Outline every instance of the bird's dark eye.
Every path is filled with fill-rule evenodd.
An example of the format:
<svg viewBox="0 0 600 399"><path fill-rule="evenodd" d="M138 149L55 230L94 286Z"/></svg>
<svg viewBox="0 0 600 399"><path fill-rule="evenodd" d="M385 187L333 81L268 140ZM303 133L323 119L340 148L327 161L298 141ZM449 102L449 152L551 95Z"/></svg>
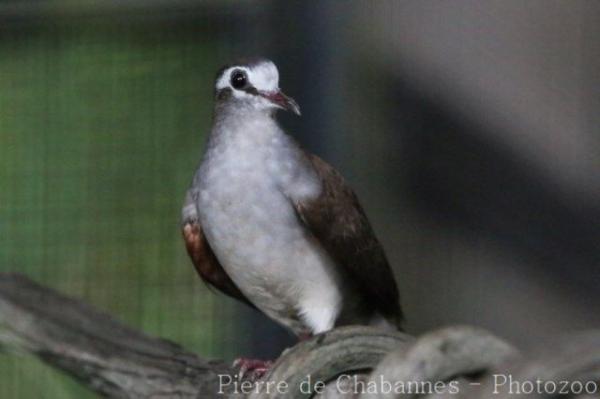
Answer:
<svg viewBox="0 0 600 399"><path fill-rule="evenodd" d="M240 89L244 87L246 85L247 81L247 77L245 72L240 70L235 70L231 75L231 85L236 89Z"/></svg>

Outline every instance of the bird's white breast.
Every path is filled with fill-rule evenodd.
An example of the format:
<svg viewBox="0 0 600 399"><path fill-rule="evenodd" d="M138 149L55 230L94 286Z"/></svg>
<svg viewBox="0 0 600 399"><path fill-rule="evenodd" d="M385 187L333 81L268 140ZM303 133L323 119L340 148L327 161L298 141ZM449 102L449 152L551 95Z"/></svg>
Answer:
<svg viewBox="0 0 600 399"><path fill-rule="evenodd" d="M302 163L295 146L272 121L258 121L241 127L235 125L221 126L222 131L214 133L199 173L198 212L200 221L210 244L227 273L250 300L267 314L300 333L303 328L316 333L331 328L341 305L341 279L328 255L297 219L291 200L305 200L318 196L321 188L314 171ZM301 320L302 326L298 325L295 316Z"/></svg>

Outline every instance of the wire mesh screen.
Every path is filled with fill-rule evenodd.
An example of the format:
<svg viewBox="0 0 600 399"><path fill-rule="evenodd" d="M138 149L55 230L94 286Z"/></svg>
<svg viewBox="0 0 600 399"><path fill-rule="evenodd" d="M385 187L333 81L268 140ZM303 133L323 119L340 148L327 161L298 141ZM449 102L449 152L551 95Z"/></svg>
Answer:
<svg viewBox="0 0 600 399"><path fill-rule="evenodd" d="M55 24L3 30L0 45L0 271L18 271L92 303L151 334L164 336L209 356L230 354L232 322L230 302L211 294L196 278L181 241L178 222L181 203L197 162L212 111L212 83L220 41L204 29L197 29L191 24L179 28L149 25L133 28L122 25ZM64 377L31 359L0 355L0 397L85 397L85 393ZM219 301L220 324L214 324L214 301Z"/></svg>
<svg viewBox="0 0 600 399"><path fill-rule="evenodd" d="M217 68L241 56L256 55L271 58L279 67L281 88L301 104L302 118L280 114L281 126L303 145L336 167L355 190L394 268L410 334L418 334L449 324L465 323L483 327L524 347L555 334L598 326L599 207L598 62L600 6L588 1L554 2L531 0L526 8L518 2L472 2L372 1L264 2L170 0L93 2L0 1L0 272L16 271L106 311L149 334L168 338L207 358L231 358L235 356L276 357L291 337L265 317L207 289L195 275L180 237L179 216L182 199L198 163L211 121L213 81ZM0 398L81 398L88 394L69 379L31 358L0 354Z"/></svg>

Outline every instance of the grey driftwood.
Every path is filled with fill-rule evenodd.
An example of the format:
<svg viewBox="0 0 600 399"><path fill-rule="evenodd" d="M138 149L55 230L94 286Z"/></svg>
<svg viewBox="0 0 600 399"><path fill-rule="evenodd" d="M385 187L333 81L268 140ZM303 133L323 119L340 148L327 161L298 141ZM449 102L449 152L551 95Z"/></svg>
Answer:
<svg viewBox="0 0 600 399"><path fill-rule="evenodd" d="M215 398L234 399L314 398L323 399L376 398L415 398L414 387L428 387L427 382L460 384L460 392L425 392L424 398L476 398L553 397L546 392L510 393L506 387L493 394L499 376L510 376L518 382L580 381L591 384L600 382L600 332L594 329L558 341L522 355L507 343L480 329L464 326L444 328L415 338L402 333L390 333L367 327L344 327L315 337L285 351L268 374L258 384L245 380L245 390L233 384L221 384L237 372L224 362L204 359L167 340L152 337L124 325L113 318L80 301L67 297L17 274L0 273L0 344L4 350L37 357L49 365L60 369L90 389L104 396L114 398ZM368 387L376 387L383 379L406 389L413 382L413 391L372 392ZM584 389L579 395L583 397L593 397Z"/></svg>

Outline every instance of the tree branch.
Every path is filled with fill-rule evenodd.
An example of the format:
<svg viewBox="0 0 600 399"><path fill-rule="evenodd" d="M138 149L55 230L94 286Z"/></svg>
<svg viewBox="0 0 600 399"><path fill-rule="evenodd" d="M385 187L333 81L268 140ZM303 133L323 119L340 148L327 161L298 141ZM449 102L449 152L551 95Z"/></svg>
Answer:
<svg viewBox="0 0 600 399"><path fill-rule="evenodd" d="M91 389L105 396L117 398L212 398L219 389L219 374L234 374L233 370L221 362L205 360L167 340L151 337L124 325L113 318L83 303L64 296L52 290L35 283L22 275L1 273L0 278L0 344L9 349L32 353L47 363L63 370Z"/></svg>
<svg viewBox="0 0 600 399"><path fill-rule="evenodd" d="M482 330L466 326L450 327L427 333L416 339L399 332L388 332L369 327L342 327L314 337L284 352L267 375L255 384L245 380L246 388L240 389L241 382L235 378L235 371L222 362L205 360L171 342L149 336L128 327L90 306L37 284L22 275L0 273L0 343L4 348L33 354L52 366L60 368L89 388L105 396L116 398L205 398L242 399L309 398L315 393L319 399L349 399L363 393L360 398L395 398L397 394L356 390L362 386L382 380L397 384L456 380L464 386L457 395L447 392L433 397L480 398L489 397L495 373L509 373L520 381L543 381L574 380L593 383L600 381L600 331L593 330L566 337L535 352L520 354L505 342ZM307 378L325 383L326 391L317 391L304 383ZM338 389L339 375L357 376L359 382L343 380L345 393ZM269 382L286 382L287 391L269 390ZM510 397L509 393L503 392L499 397ZM220 384L220 376L225 375L224 384Z"/></svg>

